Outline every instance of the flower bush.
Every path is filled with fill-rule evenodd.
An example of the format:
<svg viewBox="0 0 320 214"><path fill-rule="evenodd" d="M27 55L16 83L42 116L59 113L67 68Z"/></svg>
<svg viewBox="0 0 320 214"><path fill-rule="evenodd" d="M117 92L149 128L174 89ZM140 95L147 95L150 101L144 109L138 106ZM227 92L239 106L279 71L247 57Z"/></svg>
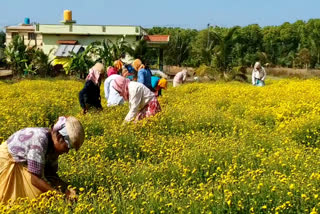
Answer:
<svg viewBox="0 0 320 214"><path fill-rule="evenodd" d="M319 80L284 80L267 82L267 86L261 88L238 82L220 83L194 83L175 88L170 87L159 100L163 111L152 118L133 124L122 125L123 120L128 111L128 105L107 108L104 97L102 103L105 108L101 111L90 110L87 115L80 115L80 106L78 102L78 94L84 83L68 80L27 80L12 84L0 82L0 142L6 140L13 132L28 126L48 126L53 123L59 115L73 115L80 119L85 129L86 137L84 144L78 152L72 151L59 158L59 175L78 191L78 201L71 202L55 192L48 192L33 200L21 199L5 205L0 205L0 212L13 213L91 213L227 213L318 213L320 206L319 194L320 186L320 160L319 139L320 105Z"/></svg>

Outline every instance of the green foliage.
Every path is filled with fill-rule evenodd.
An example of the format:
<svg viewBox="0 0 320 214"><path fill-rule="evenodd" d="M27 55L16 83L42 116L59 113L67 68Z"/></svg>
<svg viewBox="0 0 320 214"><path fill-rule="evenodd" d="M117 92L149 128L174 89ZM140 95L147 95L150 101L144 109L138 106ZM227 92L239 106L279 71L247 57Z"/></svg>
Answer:
<svg viewBox="0 0 320 214"><path fill-rule="evenodd" d="M133 51L132 47L125 41L125 37L122 37L114 42L110 40L103 40L102 42L98 41L94 42L87 46L85 50L81 52L76 54L72 52L72 56L70 70L70 75L77 75L81 78L85 78L90 68L97 62L102 62L106 66L111 66L115 60L119 59L120 55L123 53L132 53Z"/></svg>
<svg viewBox="0 0 320 214"><path fill-rule="evenodd" d="M0 48L5 48L6 34L2 31L0 31Z"/></svg>
<svg viewBox="0 0 320 214"><path fill-rule="evenodd" d="M201 65L197 68L195 72L196 72L196 75L201 77L205 77L205 76L211 79L217 80L219 78L219 74L216 70L211 67L207 66L203 64Z"/></svg>
<svg viewBox="0 0 320 214"><path fill-rule="evenodd" d="M31 47L27 47L24 43L23 38L19 36L13 38L11 43L6 47L5 52L6 59L9 66L12 70L14 75L35 75L46 76L51 74L52 69L51 62L46 54L41 49L37 49L35 46Z"/></svg>
<svg viewBox="0 0 320 214"><path fill-rule="evenodd" d="M290 23L286 22L279 26L268 26L261 28L258 24L249 25L244 27L222 28L217 26L198 31L194 30L177 28L167 28L155 27L149 30L149 34L166 34L170 35L170 41L168 47L164 53L165 64L172 65L186 65L194 67L204 64L208 66L212 66L224 73L231 70L232 67L239 66L248 66L252 67L255 61L260 61L262 64L277 65L285 67L301 67L316 68L320 67L320 19L311 19L307 22L299 20L294 23ZM309 49L309 57L301 57L299 51Z"/></svg>
<svg viewBox="0 0 320 214"><path fill-rule="evenodd" d="M295 65L298 67L304 68L303 67L307 69L308 67L311 62L311 55L309 49L305 48L303 48L297 53L297 57L295 59Z"/></svg>
<svg viewBox="0 0 320 214"><path fill-rule="evenodd" d="M115 60L119 59L122 53L128 53L132 56L133 51L134 51L130 44L125 40L125 36L124 36L113 42L110 40L97 41L93 43L92 44L94 51L93 51L97 62L98 61L99 61L103 63L107 66L111 66Z"/></svg>
<svg viewBox="0 0 320 214"><path fill-rule="evenodd" d="M27 46L24 43L23 38L19 36L15 36L10 44L6 47L5 52L6 57L8 65L9 65L10 69L12 69L14 75L23 75L25 70L26 64L30 63L30 58L29 58Z"/></svg>
<svg viewBox="0 0 320 214"><path fill-rule="evenodd" d="M70 75L77 75L81 78L85 78L89 70L95 63L95 61L93 59L94 53L96 46L97 45L93 43L93 44L88 45L84 51L76 54L75 53L71 53L72 55L70 69Z"/></svg>
<svg viewBox="0 0 320 214"><path fill-rule="evenodd" d="M228 77L232 80L235 80L243 82L247 82L248 81L248 77L246 75L246 67L242 66L236 66L238 67L233 67L230 73L230 77Z"/></svg>
<svg viewBox="0 0 320 214"><path fill-rule="evenodd" d="M4 55L5 41L6 36L5 33L3 31L0 31L0 66L5 65L5 53Z"/></svg>
<svg viewBox="0 0 320 214"><path fill-rule="evenodd" d="M195 66L198 61L192 54L192 48L191 44L196 38L198 31L192 29L172 28L168 28L154 27L148 30L149 35L155 34L170 35L170 39L169 44L165 47L164 52L164 63L168 65L180 65ZM148 55L149 61L155 61L158 56L157 52L150 53L149 51Z"/></svg>
<svg viewBox="0 0 320 214"><path fill-rule="evenodd" d="M320 145L320 122L318 121L312 121L312 122L305 125L301 128L293 132L293 140L303 145L313 147L319 147Z"/></svg>

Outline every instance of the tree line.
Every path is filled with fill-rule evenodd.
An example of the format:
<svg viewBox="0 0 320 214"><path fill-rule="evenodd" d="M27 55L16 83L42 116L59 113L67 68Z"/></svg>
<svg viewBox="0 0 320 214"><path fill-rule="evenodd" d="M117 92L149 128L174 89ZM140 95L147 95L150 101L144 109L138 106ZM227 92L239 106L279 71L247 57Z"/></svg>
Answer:
<svg viewBox="0 0 320 214"><path fill-rule="evenodd" d="M170 41L164 51L164 64L169 65L173 65L197 67L204 65L223 71L227 71L237 66L252 66L255 61L259 61L270 66L279 66L293 68L320 68L320 19L311 19L307 22L300 20L293 23L286 22L279 26L271 26L261 27L256 24L249 25L244 27L237 26L230 28L211 26L206 29L200 30L164 27L154 27L148 30L148 34L165 34L170 35ZM151 52L148 57L154 57Z"/></svg>
<svg viewBox="0 0 320 214"><path fill-rule="evenodd" d="M256 24L249 25L244 27L235 26L230 28L214 26L201 30L165 27L155 27L146 30L149 35L157 34L170 35L170 41L164 48L164 65L186 66L207 69L211 68L215 72L226 73L238 67L252 67L255 61L260 61L263 65L272 66L278 66L292 68L311 68L320 69L320 19L311 19L307 21L299 20L293 23L286 22L279 26L271 26L261 27ZM159 53L158 49L148 48L146 41L141 40L133 50L129 45L121 38L114 43L110 41L96 42L88 46L86 50L78 56L72 56L72 62L71 71L77 72L83 75L87 69L94 61L91 60L90 55L97 55L99 60L111 65L113 60L117 59L122 52L126 52L132 56L140 58L149 64L154 65L158 63L158 57ZM48 74L49 62L49 58L39 50L33 49L29 49L16 37L8 47L4 46L5 38L5 34L0 31L0 64L7 64L18 73L41 73Z"/></svg>

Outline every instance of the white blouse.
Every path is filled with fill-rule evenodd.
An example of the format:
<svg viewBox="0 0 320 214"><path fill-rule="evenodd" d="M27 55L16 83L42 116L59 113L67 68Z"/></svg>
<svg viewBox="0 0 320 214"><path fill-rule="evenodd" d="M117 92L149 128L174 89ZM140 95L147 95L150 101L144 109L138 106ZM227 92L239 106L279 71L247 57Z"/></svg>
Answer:
<svg viewBox="0 0 320 214"><path fill-rule="evenodd" d="M261 71L254 69L253 68L252 75L252 84L255 84L257 79L264 81L266 77L266 73L264 68L262 66L260 70Z"/></svg>
<svg viewBox="0 0 320 214"><path fill-rule="evenodd" d="M130 121L133 120L137 113L155 97L155 94L151 91L144 85L142 83L130 81L128 88L129 90L129 109L130 109L126 117L125 118L126 121Z"/></svg>
<svg viewBox="0 0 320 214"><path fill-rule="evenodd" d="M105 98L107 99L107 106L113 106L120 105L124 103L124 101L122 97L113 87L114 81L119 75L114 74L110 76L105 80L104 85Z"/></svg>

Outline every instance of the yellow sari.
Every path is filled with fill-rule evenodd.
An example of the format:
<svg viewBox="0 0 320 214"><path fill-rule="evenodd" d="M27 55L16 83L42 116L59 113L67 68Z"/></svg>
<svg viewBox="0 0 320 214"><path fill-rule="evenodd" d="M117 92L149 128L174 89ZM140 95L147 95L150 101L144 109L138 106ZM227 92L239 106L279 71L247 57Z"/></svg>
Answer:
<svg viewBox="0 0 320 214"><path fill-rule="evenodd" d="M0 202L6 202L10 199L13 201L20 197L27 197L31 199L35 198L42 193L39 189L32 185L31 180L31 174L23 164L15 162L14 161L11 155L8 151L7 143L5 142L0 145Z"/></svg>

